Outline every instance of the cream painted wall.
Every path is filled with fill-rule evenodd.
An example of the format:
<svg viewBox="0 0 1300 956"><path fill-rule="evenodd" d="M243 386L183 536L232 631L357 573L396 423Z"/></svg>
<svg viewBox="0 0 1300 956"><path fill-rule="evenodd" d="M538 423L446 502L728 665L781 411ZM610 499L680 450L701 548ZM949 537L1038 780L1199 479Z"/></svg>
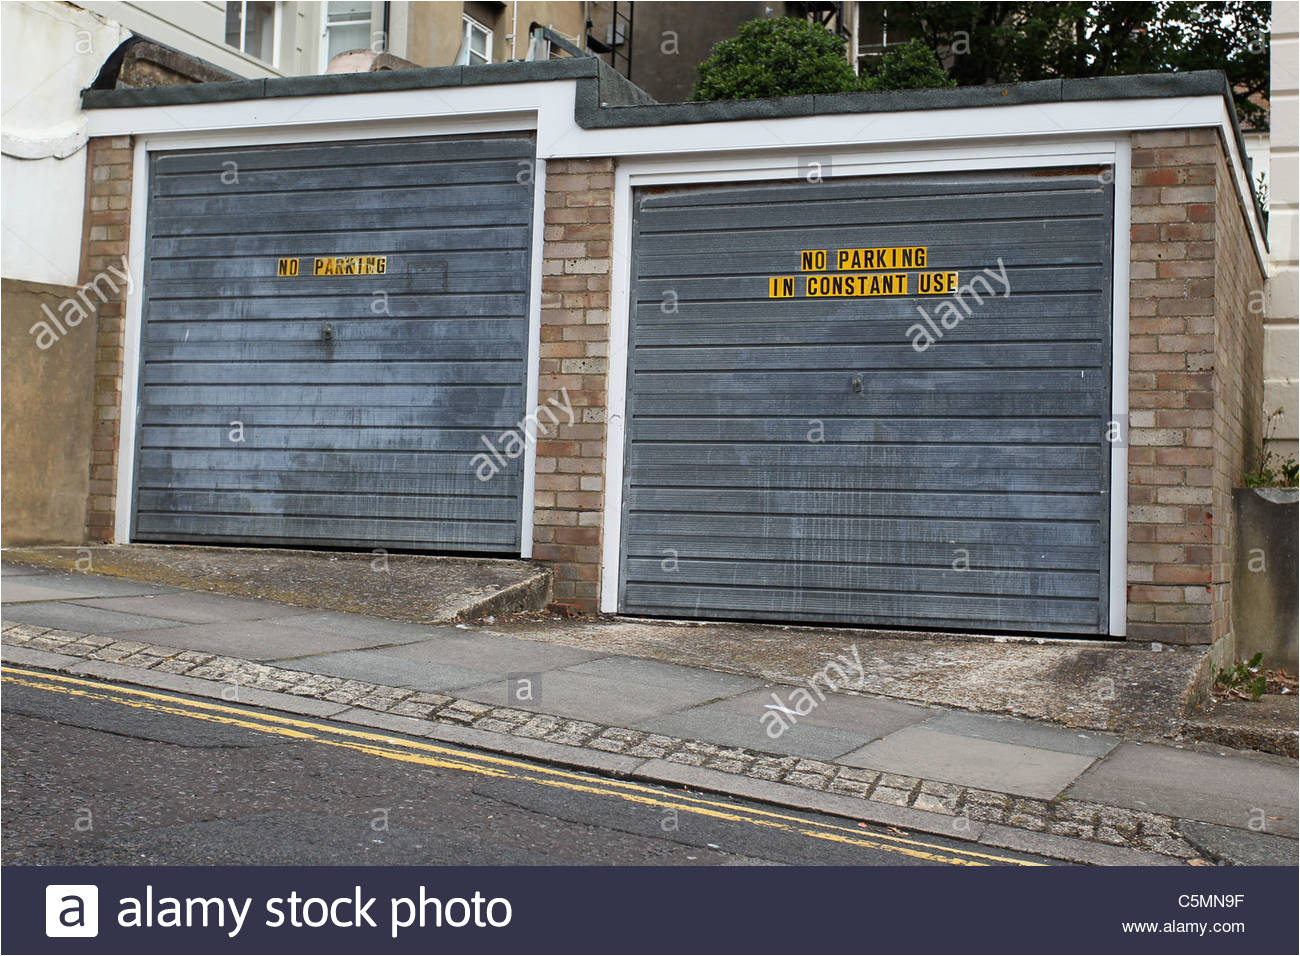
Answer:
<svg viewBox="0 0 1300 956"><path fill-rule="evenodd" d="M0 100L3 155L0 165L0 228L0 269L4 277L58 285L75 285L78 280L84 195L86 124L80 109L79 91L91 82L110 53L129 35L122 27L70 4L39 2L11 2L0 5L0 27L6 54L0 61Z"/></svg>
<svg viewBox="0 0 1300 956"><path fill-rule="evenodd" d="M394 4L394 11L401 6L404 33L393 30L393 52L424 66L445 66L454 64L462 42L464 17L467 12L493 31L493 62L504 62L511 59L526 59L528 52L530 24L535 22L551 28L581 46L585 24L583 3L560 0L556 2L505 2L492 12L493 4L449 2L421 2Z"/></svg>
<svg viewBox="0 0 1300 956"><path fill-rule="evenodd" d="M285 75L285 71L238 51L224 42L225 28L225 3L211 0L188 2L184 0L142 0L138 2L102 2L87 0L79 5L123 25L132 32L169 47L204 60L235 75L250 78Z"/></svg>
<svg viewBox="0 0 1300 956"><path fill-rule="evenodd" d="M1300 135L1297 124L1300 107L1300 7L1292 0L1272 4L1271 68L1270 188L1269 207L1270 274L1265 329L1264 369L1266 409L1285 408L1275 430L1275 451L1284 456L1300 450L1300 304L1300 262L1300 167Z"/></svg>

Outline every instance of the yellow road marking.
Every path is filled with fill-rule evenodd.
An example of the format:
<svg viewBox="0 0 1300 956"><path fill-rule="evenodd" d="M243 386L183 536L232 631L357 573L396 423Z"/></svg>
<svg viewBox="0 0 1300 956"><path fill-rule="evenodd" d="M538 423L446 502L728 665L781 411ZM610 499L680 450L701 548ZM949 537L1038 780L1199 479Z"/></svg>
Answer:
<svg viewBox="0 0 1300 956"><path fill-rule="evenodd" d="M607 779L509 758L378 733L331 726L311 721L196 700L101 681L6 666L1 667L4 682L181 717L210 721L283 737L348 749L391 760L526 782L600 796L732 822L740 822L822 840L907 855L914 858L957 865L987 865L992 862L1036 867L1046 864L928 843L920 840L837 825L814 823L794 816L686 794L673 794L636 782Z"/></svg>

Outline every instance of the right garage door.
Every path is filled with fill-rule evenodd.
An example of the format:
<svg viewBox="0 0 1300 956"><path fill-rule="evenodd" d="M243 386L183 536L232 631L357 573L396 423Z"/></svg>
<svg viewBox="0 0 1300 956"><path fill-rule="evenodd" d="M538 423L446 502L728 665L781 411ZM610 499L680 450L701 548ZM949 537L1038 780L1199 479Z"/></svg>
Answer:
<svg viewBox="0 0 1300 956"><path fill-rule="evenodd" d="M1043 170L641 190L635 196L632 296L619 610L631 614L1089 634L1107 628L1113 188L1102 170Z"/></svg>

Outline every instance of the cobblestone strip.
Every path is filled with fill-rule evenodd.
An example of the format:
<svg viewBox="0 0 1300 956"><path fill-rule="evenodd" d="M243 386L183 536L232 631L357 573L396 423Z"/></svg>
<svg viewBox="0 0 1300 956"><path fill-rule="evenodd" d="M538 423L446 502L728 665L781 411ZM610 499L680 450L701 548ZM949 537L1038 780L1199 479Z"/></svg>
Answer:
<svg viewBox="0 0 1300 956"><path fill-rule="evenodd" d="M1198 855L1179 833L1174 817L1069 799L1048 801L797 757L691 740L423 692L298 671L226 656L123 641L31 625L0 622L0 638L5 644L221 682L237 687L279 692L387 713L648 759L658 759L953 817L953 832L961 833L964 821L980 821L1154 852L1184 860Z"/></svg>

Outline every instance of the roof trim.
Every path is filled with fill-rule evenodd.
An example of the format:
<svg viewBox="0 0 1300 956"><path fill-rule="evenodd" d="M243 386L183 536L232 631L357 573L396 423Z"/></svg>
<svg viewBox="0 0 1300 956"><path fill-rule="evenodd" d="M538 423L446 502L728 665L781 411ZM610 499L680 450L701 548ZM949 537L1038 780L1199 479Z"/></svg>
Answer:
<svg viewBox="0 0 1300 956"><path fill-rule="evenodd" d="M1231 118L1239 155L1247 154L1227 75L1217 70L1072 79L1056 79L1014 84L867 93L849 93L778 98L659 104L595 56L476 65L246 80L144 89L83 90L81 103L86 110L146 107L297 97L575 80L574 121L579 128L597 130L851 114L865 114L1090 101L1207 96L1221 96ZM1264 213L1252 188L1250 198L1260 235L1264 235Z"/></svg>

